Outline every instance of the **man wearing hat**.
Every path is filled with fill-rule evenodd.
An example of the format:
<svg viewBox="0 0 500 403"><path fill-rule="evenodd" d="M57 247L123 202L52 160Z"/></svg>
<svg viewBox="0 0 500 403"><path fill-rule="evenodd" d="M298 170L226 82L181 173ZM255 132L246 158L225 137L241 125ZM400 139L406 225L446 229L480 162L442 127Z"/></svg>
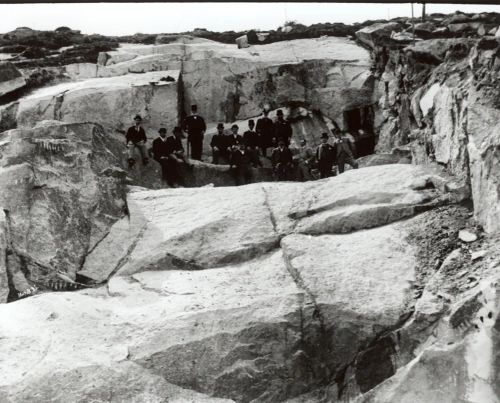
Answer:
<svg viewBox="0 0 500 403"><path fill-rule="evenodd" d="M129 168L132 168L135 163L134 152L135 154L135 148L139 149L140 154L144 165L148 164L147 152L145 144L147 140L145 132L141 125L142 121L142 117L139 115L135 115L134 120L135 124L128 129L126 135L126 143L128 150L128 160Z"/></svg>
<svg viewBox="0 0 500 403"><path fill-rule="evenodd" d="M255 123L253 119L248 120L248 129L243 135L243 142L245 145L247 150L250 154L253 166L263 166L259 158L259 149L260 141L259 136L255 130L254 132Z"/></svg>
<svg viewBox="0 0 500 403"><path fill-rule="evenodd" d="M268 116L268 110L264 109L263 112L264 117L257 119L256 132L258 133L260 142L259 146L261 147L263 157L267 157L267 149L273 145L274 129L274 125L272 120Z"/></svg>
<svg viewBox="0 0 500 403"><path fill-rule="evenodd" d="M293 133L292 128L289 122L284 119L283 111L280 108L277 112L277 120L274 124L274 136L277 140L282 139L284 140L287 146L289 146L291 137Z"/></svg>
<svg viewBox="0 0 500 403"><path fill-rule="evenodd" d="M153 154L154 159L160 164L162 172L162 179L168 182L168 175L167 171L168 165L168 159L171 152L169 144L167 140L167 130L164 128L159 128L159 137L154 140L152 144Z"/></svg>
<svg viewBox="0 0 500 403"><path fill-rule="evenodd" d="M212 149L212 164L219 164L221 156L227 162L229 161L228 142L227 137L224 132L224 127L223 123L218 123L217 128L217 134L213 135L210 145Z"/></svg>
<svg viewBox="0 0 500 403"><path fill-rule="evenodd" d="M328 142L328 138L329 138L327 133L322 133L321 138L321 144L317 147L316 152L316 159L318 162L318 169L320 173L320 178L326 178L332 176L332 168L334 163L335 155L335 150Z"/></svg>
<svg viewBox="0 0 500 403"><path fill-rule="evenodd" d="M339 174L344 172L345 164L349 164L352 168L357 169L358 165L354 157L356 151L353 141L348 138L346 131L342 132L339 129L334 132L335 139L334 143L335 153L335 157L337 162Z"/></svg>
<svg viewBox="0 0 500 403"><path fill-rule="evenodd" d="M243 143L243 138L242 136L238 134L239 127L235 124L234 123L231 127L231 131L232 133L228 136L227 141L228 147L233 151L238 148L238 144Z"/></svg>
<svg viewBox="0 0 500 403"><path fill-rule="evenodd" d="M235 149L231 152L230 167L236 186L247 184L252 182L252 171L251 167L252 161L252 157L251 153L245 143L240 142Z"/></svg>
<svg viewBox="0 0 500 403"><path fill-rule="evenodd" d="M197 160L201 160L203 146L203 142L204 134L206 130L206 126L205 122L203 118L197 114L197 105L191 105L191 115L185 118L182 124L182 128L188 135L188 141L191 146L191 158Z"/></svg>
<svg viewBox="0 0 500 403"><path fill-rule="evenodd" d="M271 158L273 169L277 180L285 180L289 179L290 173L293 167L293 156L290 150L283 139L278 139L278 147L275 148L272 153Z"/></svg>

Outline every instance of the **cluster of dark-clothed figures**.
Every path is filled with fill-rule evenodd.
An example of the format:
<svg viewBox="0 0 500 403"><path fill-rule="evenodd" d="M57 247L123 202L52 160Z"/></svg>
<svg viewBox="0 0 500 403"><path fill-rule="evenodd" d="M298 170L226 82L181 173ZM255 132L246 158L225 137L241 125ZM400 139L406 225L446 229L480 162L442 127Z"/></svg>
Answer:
<svg viewBox="0 0 500 403"><path fill-rule="evenodd" d="M314 150L308 146L306 140L302 139L298 148L289 148L293 132L290 122L284 118L282 109L277 111L277 119L274 121L268 117L268 110L264 110L263 115L256 123L252 118L248 122L248 129L241 135L237 124L231 125L231 133L227 134L223 123L217 124L217 133L213 135L210 143L213 164L228 164L236 185L250 183L254 180L252 168L264 167L261 158L270 160L275 180L297 180L304 181L332 176L337 172L342 174L346 163L354 168L358 167L355 157L356 153L354 141L345 131L333 128L333 144L329 144L329 136L325 131L321 136L321 144ZM159 137L154 140L149 151L146 146L146 134L141 125L142 119L138 114L134 119L135 125L128 129L126 139L130 169L135 165L135 148L139 150L144 165L148 164L150 154L161 165L162 177L170 187L178 187L182 182L180 166L193 170L193 165L188 161L182 142L187 133L187 147L191 149L191 160L201 160L206 126L204 119L198 114L196 105L191 106L191 115L183 120L182 127L176 126L169 136L165 128L159 128ZM268 158L269 148L271 152Z"/></svg>

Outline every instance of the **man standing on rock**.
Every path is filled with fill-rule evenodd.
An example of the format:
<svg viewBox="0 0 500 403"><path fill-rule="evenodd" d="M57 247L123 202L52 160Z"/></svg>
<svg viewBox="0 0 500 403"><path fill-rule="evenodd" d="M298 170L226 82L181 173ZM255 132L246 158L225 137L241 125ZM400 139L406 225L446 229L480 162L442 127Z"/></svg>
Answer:
<svg viewBox="0 0 500 403"><path fill-rule="evenodd" d="M268 112L265 108L263 112L263 117L258 119L256 127L256 131L259 135L260 149L261 147L263 157L267 157L267 149L273 145L274 129L274 125L272 120L268 116Z"/></svg>
<svg viewBox="0 0 500 403"><path fill-rule="evenodd" d="M321 144L317 147L316 152L316 159L318 162L318 169L320 173L320 178L327 178L332 176L332 168L334 163L335 155L335 150L328 142L328 138L329 138L327 133L322 133L321 138Z"/></svg>
<svg viewBox="0 0 500 403"><path fill-rule="evenodd" d="M292 128L289 122L284 119L283 111L280 108L277 112L277 120L274 124L274 137L279 141L280 138L284 140L287 146L289 146L291 138L293 133Z"/></svg>
<svg viewBox="0 0 500 403"><path fill-rule="evenodd" d="M164 128L159 128L159 137L154 140L152 146L154 159L160 164L162 173L162 180L169 182L168 181L168 175L167 171L168 167L168 161L170 153L170 149L166 134L167 134L167 130Z"/></svg>
<svg viewBox="0 0 500 403"><path fill-rule="evenodd" d="M224 132L224 127L223 123L218 123L217 128L217 134L213 135L210 145L212 149L212 163L218 165L221 157L228 163L230 155L228 148L228 141L227 137Z"/></svg>
<svg viewBox="0 0 500 403"><path fill-rule="evenodd" d="M145 144L147 140L145 132L141 125L142 121L142 117L140 115L136 115L134 118L135 125L130 127L127 131L126 136L126 145L128 149L128 160L129 168L132 168L135 163L134 153L135 155L135 147L139 150L144 166L148 164L147 152Z"/></svg>
<svg viewBox="0 0 500 403"><path fill-rule="evenodd" d="M293 156L290 150L283 139L278 140L278 146L273 151L271 157L273 168L275 175L276 179L280 181L289 179L291 171L293 167Z"/></svg>
<svg viewBox="0 0 500 403"><path fill-rule="evenodd" d="M336 130L338 131L334 131L335 140L334 144L336 161L337 161L338 169L339 174L344 172L344 168L346 163L350 165L352 168L357 169L358 165L354 157L356 152L355 146L351 140L347 137L347 133Z"/></svg>
<svg viewBox="0 0 500 403"><path fill-rule="evenodd" d="M182 125L182 129L187 133L188 137L188 141L191 146L191 158L197 160L201 160L203 146L203 142L204 134L206 130L206 126L205 122L203 118L197 114L197 105L191 105L191 115L185 118Z"/></svg>

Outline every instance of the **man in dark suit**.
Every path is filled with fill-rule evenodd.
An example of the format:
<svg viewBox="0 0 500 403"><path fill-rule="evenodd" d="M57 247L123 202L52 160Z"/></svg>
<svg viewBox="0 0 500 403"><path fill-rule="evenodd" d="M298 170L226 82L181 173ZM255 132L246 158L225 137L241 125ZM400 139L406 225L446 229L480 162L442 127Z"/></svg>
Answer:
<svg viewBox="0 0 500 403"><path fill-rule="evenodd" d="M327 143L329 138L327 133L322 133L321 138L321 144L317 147L316 152L316 159L318 162L318 169L320 173L320 178L326 178L332 176L332 168L334 163L335 157L335 151L334 147Z"/></svg>
<svg viewBox="0 0 500 403"><path fill-rule="evenodd" d="M245 145L242 141L231 153L230 167L236 186L243 184L247 184L252 182L252 167L251 169L252 160L251 151Z"/></svg>
<svg viewBox="0 0 500 403"><path fill-rule="evenodd" d="M168 185L172 187L179 187L182 181L180 173L180 166L183 165L189 169L193 169L193 165L188 162L184 154L184 149L182 145L182 129L176 126L173 130L173 134L166 139L166 151L168 155L166 171L167 181Z"/></svg>
<svg viewBox="0 0 500 403"><path fill-rule="evenodd" d="M134 155L136 147L139 151L143 162L143 166L148 164L147 152L145 144L147 140L145 132L142 126L142 118L139 114L134 117L134 122L135 124L128 129L126 135L126 145L128 149L128 160L129 168L133 167L135 163L135 159Z"/></svg>
<svg viewBox="0 0 500 403"><path fill-rule="evenodd" d="M182 128L188 135L188 141L191 146L191 158L197 160L201 160L204 134L206 130L206 125L204 120L201 116L197 114L197 105L191 105L191 115L186 117L183 122Z"/></svg>
<svg viewBox="0 0 500 403"><path fill-rule="evenodd" d="M243 143L243 138L242 136L238 134L239 127L235 124L234 123L231 127L231 131L232 133L227 137L228 147L232 150L233 150L237 149L239 144Z"/></svg>
<svg viewBox="0 0 500 403"><path fill-rule="evenodd" d="M273 151L271 157L274 173L277 180L285 180L289 179L291 171L293 168L293 156L290 150L283 139L278 140L278 146Z"/></svg>
<svg viewBox="0 0 500 403"><path fill-rule="evenodd" d="M168 181L168 175L167 171L168 167L168 159L171 151L170 148L169 143L167 140L167 130L164 128L159 128L159 137L154 140L152 144L153 156L156 161L160 164L162 172L162 178L164 181Z"/></svg>
<svg viewBox="0 0 500 403"><path fill-rule="evenodd" d="M251 153L252 161L252 165L257 166L263 166L259 158L259 151L260 139L258 133L254 131L255 123L253 119L250 119L248 123L249 130L245 131L243 137L243 141L246 146L247 150Z"/></svg>
<svg viewBox="0 0 500 403"><path fill-rule="evenodd" d="M274 125L272 120L268 116L268 111L264 109L263 113L264 117L257 119L256 132L258 133L260 142L259 146L261 147L263 157L267 157L267 149L273 145L274 129Z"/></svg>
<svg viewBox="0 0 500 403"><path fill-rule="evenodd" d="M283 111L278 109L277 114L277 120L274 124L274 136L278 142L280 138L284 140L287 146L289 146L291 138L293 133L292 128L289 122L284 119Z"/></svg>
<svg viewBox="0 0 500 403"><path fill-rule="evenodd" d="M227 163L229 160L228 141L227 137L224 132L224 127L223 123L218 123L217 128L217 134L213 135L210 145L212 149L212 164L219 164L221 156Z"/></svg>

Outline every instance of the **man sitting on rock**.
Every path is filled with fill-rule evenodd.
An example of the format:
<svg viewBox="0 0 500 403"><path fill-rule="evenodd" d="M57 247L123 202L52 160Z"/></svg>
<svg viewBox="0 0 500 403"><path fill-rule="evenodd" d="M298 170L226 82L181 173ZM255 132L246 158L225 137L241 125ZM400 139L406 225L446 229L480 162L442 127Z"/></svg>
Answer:
<svg viewBox="0 0 500 403"><path fill-rule="evenodd" d="M230 169L233 175L236 187L242 184L247 184L252 182L252 167L251 169L252 159L251 152L242 141L238 145L236 149L231 152Z"/></svg>
<svg viewBox="0 0 500 403"><path fill-rule="evenodd" d="M243 136L243 141L246 146L246 148L251 155L252 160L252 164L254 167L259 166L263 166L259 158L259 147L260 141L258 133L254 131L255 123L253 119L250 119L248 123L249 130L246 131Z"/></svg>
<svg viewBox="0 0 500 403"><path fill-rule="evenodd" d="M159 137L154 140L152 146L153 156L156 161L160 164L162 173L162 180L169 182L168 181L168 175L167 171L168 167L168 161L170 153L171 152L169 142L166 135L168 131L164 128L159 128Z"/></svg>
<svg viewBox="0 0 500 403"><path fill-rule="evenodd" d="M280 181L285 180L289 180L291 172L293 168L293 156L291 152L287 146L285 140L279 138L278 143L278 147L275 148L272 153L271 158L274 174L275 172L275 178Z"/></svg>
<svg viewBox="0 0 500 403"><path fill-rule="evenodd" d="M265 115L261 118L257 120L256 131L258 133L260 142L259 146L261 147L263 157L267 157L267 148L273 146L274 129L274 125L272 120L268 116L268 110L264 109L263 114Z"/></svg>
<svg viewBox="0 0 500 403"><path fill-rule="evenodd" d="M148 160L146 146L147 137L144 130L141 125L142 121L142 117L140 115L136 115L134 118L135 125L131 127L127 130L126 137L126 143L128 150L128 160L129 168L133 167L135 163L134 153L136 148L139 150L143 163L143 165L148 165Z"/></svg>
<svg viewBox="0 0 500 403"><path fill-rule="evenodd" d="M327 178L332 176L332 169L334 162L335 154L335 150L328 142L328 138L329 138L327 133L322 133L321 138L321 144L317 147L316 152L316 159L318 162L318 169L320 173L320 178Z"/></svg>
<svg viewBox="0 0 500 403"><path fill-rule="evenodd" d="M179 187L182 181L180 173L180 166L183 165L192 171L193 165L188 162L184 154L184 149L182 145L182 129L177 126L173 129L173 134L166 139L166 150L168 154L168 157L166 170L167 182L170 187Z"/></svg>
<svg viewBox="0 0 500 403"><path fill-rule="evenodd" d="M358 164L355 159L355 154L356 152L354 143L347 136L347 131L342 131L336 130L334 132L335 140L334 144L336 161L338 166L338 170L339 174L344 172L345 164L349 164L352 168L356 169L358 168Z"/></svg>
<svg viewBox="0 0 500 403"><path fill-rule="evenodd" d="M231 127L232 134L228 136L227 140L228 144L228 147L233 151L237 149L239 144L243 143L243 138L242 136L238 134L239 127L235 124L234 123Z"/></svg>
<svg viewBox="0 0 500 403"><path fill-rule="evenodd" d="M212 163L218 165L221 157L228 163L230 155L228 148L229 143L227 137L224 132L224 127L223 123L218 123L217 128L217 134L213 135L210 145L212 149Z"/></svg>

